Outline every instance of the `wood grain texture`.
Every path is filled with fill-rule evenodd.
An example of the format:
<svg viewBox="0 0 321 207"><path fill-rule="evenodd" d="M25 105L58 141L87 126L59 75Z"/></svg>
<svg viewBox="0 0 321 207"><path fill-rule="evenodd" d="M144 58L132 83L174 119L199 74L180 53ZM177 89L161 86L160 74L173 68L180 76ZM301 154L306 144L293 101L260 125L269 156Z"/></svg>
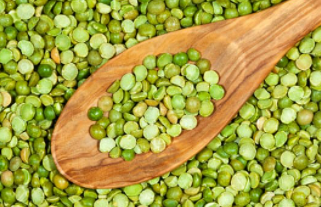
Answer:
<svg viewBox="0 0 321 207"><path fill-rule="evenodd" d="M52 138L52 154L59 171L69 180L81 186L89 188L113 188L126 186L145 181L161 175L179 166L205 147L224 127L233 117L269 73L274 66L285 53L302 38L321 24L321 0L292 0L262 12L231 20L194 27L164 35L143 42L127 50L107 63L90 77L86 81L75 93L66 105L56 124ZM142 63L143 58L149 54L157 55L164 52L175 53L185 51L192 47L202 52L202 57L210 59L213 68L219 73L221 78L220 82L226 90L226 95L223 100L215 102L216 110L214 114L207 118L198 118L199 124L195 130L183 132L181 136L175 138L172 144L159 154L148 153L139 155L132 161L126 162L121 159L110 159L107 155L98 151L98 142L89 136L89 126L94 123L88 119L86 114L89 108L96 105L98 98L104 95L106 90L111 83L126 73L131 72L134 66Z"/></svg>

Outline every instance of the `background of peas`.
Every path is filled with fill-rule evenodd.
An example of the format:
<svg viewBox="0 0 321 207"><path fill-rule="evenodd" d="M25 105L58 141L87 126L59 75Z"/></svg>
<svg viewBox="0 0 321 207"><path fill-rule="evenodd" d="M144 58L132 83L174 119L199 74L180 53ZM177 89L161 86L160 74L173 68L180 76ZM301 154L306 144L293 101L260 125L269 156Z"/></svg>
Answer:
<svg viewBox="0 0 321 207"><path fill-rule="evenodd" d="M1 182L0 187L0 206L78 206L116 206L120 207L135 206L171 207L178 206L212 207L222 206L287 207L298 206L317 207L321 205L321 110L321 59L321 28L310 34L288 52L227 127L204 149L192 159L175 170L151 181L119 189L85 189L69 182L57 172L50 153L50 143L53 126L66 102L81 83L93 72L109 59L136 44L149 38L187 27L233 18L263 10L281 2L281 0L142 0L80 0L64 1L42 0L0 0L0 163Z"/></svg>

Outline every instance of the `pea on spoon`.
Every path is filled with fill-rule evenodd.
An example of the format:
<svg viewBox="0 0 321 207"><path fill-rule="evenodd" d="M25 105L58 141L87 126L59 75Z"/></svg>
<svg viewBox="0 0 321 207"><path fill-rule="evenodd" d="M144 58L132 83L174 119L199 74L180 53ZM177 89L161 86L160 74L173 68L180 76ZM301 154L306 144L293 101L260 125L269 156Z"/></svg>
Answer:
<svg viewBox="0 0 321 207"><path fill-rule="evenodd" d="M293 46L306 35L321 24L321 0L292 0L259 13L231 20L194 27L164 35L143 42L127 50L111 60L86 80L75 93L66 105L56 124L53 134L51 147L53 158L61 174L71 181L81 186L89 188L117 188L142 182L162 175L185 162L205 147L229 122L273 68L280 58ZM99 98L106 94L106 90L115 80L119 80L124 74L132 71L133 66L141 64L144 57L151 54L156 55L163 53L176 53L190 49L194 48L200 51L203 57L209 59L215 69L220 75L221 83L226 91L225 98L215 103L216 109L213 115L207 118L198 118L198 125L193 131L185 131L170 144L162 153L154 154L150 152L136 156L134 160L128 162L121 158L115 159L108 158L107 154L98 151L98 141L91 138L89 131L89 127L93 122L87 118L87 112L89 108L96 105Z"/></svg>

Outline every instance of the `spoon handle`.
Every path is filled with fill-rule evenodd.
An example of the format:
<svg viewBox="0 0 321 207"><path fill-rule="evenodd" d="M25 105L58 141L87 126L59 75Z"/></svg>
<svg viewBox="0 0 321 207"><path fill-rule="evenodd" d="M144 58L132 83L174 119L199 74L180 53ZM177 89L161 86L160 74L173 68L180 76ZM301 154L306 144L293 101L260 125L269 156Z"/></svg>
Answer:
<svg viewBox="0 0 321 207"><path fill-rule="evenodd" d="M220 80L225 84L227 93L223 101L228 99L230 104L219 103L218 108L222 109L222 113L231 114L229 104L238 105L239 102L244 103L254 91L255 89L250 90L251 93L246 93L249 85L259 85L270 72L271 70L287 51L306 35L321 25L321 0L292 0L279 5L274 8L233 20L228 20L227 23L221 22L211 25L207 32L215 38L219 38L222 40L208 45L214 49L204 51L214 51L209 55L214 58L215 68L223 68L224 74ZM214 48L221 48L218 44L225 44L225 50L221 51ZM232 30L236 32L228 32ZM210 54L203 54L207 56Z"/></svg>

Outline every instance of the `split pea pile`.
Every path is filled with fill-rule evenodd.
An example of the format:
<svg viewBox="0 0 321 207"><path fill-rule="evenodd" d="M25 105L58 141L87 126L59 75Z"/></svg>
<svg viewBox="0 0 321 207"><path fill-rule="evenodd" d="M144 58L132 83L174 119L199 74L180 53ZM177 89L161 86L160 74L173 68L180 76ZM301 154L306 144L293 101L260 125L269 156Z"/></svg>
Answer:
<svg viewBox="0 0 321 207"><path fill-rule="evenodd" d="M150 55L145 58L142 65L137 66L133 69L133 73L127 73L119 80L113 83L107 91L113 95L111 97L107 95L100 98L98 102L98 107L93 107L89 109L88 114L89 119L98 122L90 127L90 133L93 138L100 140L99 148L101 152L110 152L110 158L117 158L121 156L127 161L134 159L135 154L145 153L151 150L154 153L160 153L171 143L171 139L180 135L183 130L193 130L197 125L197 121L196 116L209 117L214 111L214 105L210 99L221 100L224 95L224 90L222 86L218 84L219 80L219 76L215 71L211 70L211 64L209 60L201 58L201 54L196 49L190 49L186 52L181 52L174 55L167 53L162 54L157 57ZM109 112L108 117L103 116L103 112Z"/></svg>
<svg viewBox="0 0 321 207"><path fill-rule="evenodd" d="M124 0L67 0L63 1L45 0L0 0L0 175L0 206L21 207L27 206L76 207L131 207L135 206L168 207L234 207L321 207L321 38L321 28L316 29L294 46L280 61L254 94L240 110L238 114L212 142L194 157L176 169L150 181L117 189L85 189L68 181L58 173L50 152L50 141L55 122L68 99L87 77L109 59L136 44L149 38L187 27L233 18L256 12L278 4L281 0Z"/></svg>

